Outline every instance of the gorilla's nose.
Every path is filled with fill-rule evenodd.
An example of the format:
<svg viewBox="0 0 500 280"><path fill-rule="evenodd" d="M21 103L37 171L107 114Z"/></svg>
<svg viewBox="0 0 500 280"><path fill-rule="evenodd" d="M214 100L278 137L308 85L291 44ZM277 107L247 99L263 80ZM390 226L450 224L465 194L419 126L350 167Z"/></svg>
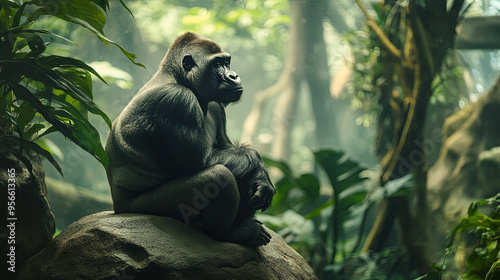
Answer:
<svg viewBox="0 0 500 280"><path fill-rule="evenodd" d="M229 73L229 77L231 80L235 80L238 79L239 75L238 77L238 73L237 75L236 72L231 72L233 73Z"/></svg>
<svg viewBox="0 0 500 280"><path fill-rule="evenodd" d="M230 79L235 80L239 78L239 75L236 73L232 71L231 71L228 76L229 76Z"/></svg>

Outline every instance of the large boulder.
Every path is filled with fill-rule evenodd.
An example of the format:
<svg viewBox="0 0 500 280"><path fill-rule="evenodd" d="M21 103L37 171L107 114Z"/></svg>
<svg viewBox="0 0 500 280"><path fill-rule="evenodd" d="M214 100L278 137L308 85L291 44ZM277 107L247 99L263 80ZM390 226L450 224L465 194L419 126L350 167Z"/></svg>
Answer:
<svg viewBox="0 0 500 280"><path fill-rule="evenodd" d="M432 221L433 239L436 246L444 246L447 233L459 222L461 218L466 217L469 204L476 200L493 196L500 191L500 131L498 123L500 116L500 76L496 83L489 92L484 95L476 102L471 104L448 118L443 127L443 144L439 158L428 173L428 183L429 193L428 198L430 210L433 215ZM462 250L456 254L462 259L458 260L459 266L465 267L465 255Z"/></svg>
<svg viewBox="0 0 500 280"><path fill-rule="evenodd" d="M0 259L2 263L1 279L11 279L13 271L17 272L20 262L42 250L52 239L55 229L54 217L46 198L47 190L45 183L45 173L39 157L35 152L24 149L22 153L25 162L29 162L29 169L21 160L19 142L18 138L0 135L0 204L2 208L0 212L0 218L2 225L0 229Z"/></svg>
<svg viewBox="0 0 500 280"><path fill-rule="evenodd" d="M184 279L317 279L313 271L299 254L287 245L281 236L271 231L272 239L268 246L248 247L233 243L217 242L206 235L195 225L187 225L167 217L138 214L118 214L108 211L87 216L72 224L54 239L43 251L27 260L22 266L18 279L65 279Z"/></svg>

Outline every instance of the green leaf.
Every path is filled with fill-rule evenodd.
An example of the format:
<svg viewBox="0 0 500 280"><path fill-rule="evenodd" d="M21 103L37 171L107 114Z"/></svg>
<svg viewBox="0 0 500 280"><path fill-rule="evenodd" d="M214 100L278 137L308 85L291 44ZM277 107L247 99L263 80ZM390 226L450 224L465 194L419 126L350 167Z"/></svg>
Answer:
<svg viewBox="0 0 500 280"><path fill-rule="evenodd" d="M313 152L315 159L316 163L325 171L332 185L337 182L338 173L336 169L339 165L339 161L345 153L341 151L331 150L324 150L318 150Z"/></svg>
<svg viewBox="0 0 500 280"><path fill-rule="evenodd" d="M69 1L64 1L60 2L59 9L55 16L59 17L67 21L79 24L86 28L87 28L87 24L100 33L104 34L103 28L106 22L106 18L102 10L98 8L95 4L88 0L73 0ZM87 23L83 26L82 22Z"/></svg>
<svg viewBox="0 0 500 280"><path fill-rule="evenodd" d="M98 6L102 8L105 11L109 10L109 2L106 0L90 0Z"/></svg>
<svg viewBox="0 0 500 280"><path fill-rule="evenodd" d="M17 122L21 131L24 131L25 126L33 119L36 113L36 111L34 107L28 102L23 102L20 106L17 118Z"/></svg>
<svg viewBox="0 0 500 280"><path fill-rule="evenodd" d="M16 60L0 60L0 67L1 67L8 71L12 71L25 74L24 75L28 78L41 82L45 84L64 91L72 97L81 102L84 107L91 113L101 116L107 124L110 129L111 127L111 122L109 118L93 101L89 96L73 83L65 78L58 75L56 71L39 66L34 59L18 59Z"/></svg>
<svg viewBox="0 0 500 280"><path fill-rule="evenodd" d="M110 44L114 45L120 49L123 54L125 54L128 59L136 65L146 68L144 65L135 61L136 57L133 53L128 52L125 48L104 36L103 28L106 21L103 11L96 5L90 1L86 0L72 0L70 1L64 1L60 6L53 7L54 3L51 1L47 1L45 6L42 7L33 12L28 19L27 22L31 22L43 15L53 15L67 21L81 26L89 30L103 42L107 45ZM120 1L129 12L131 11L126 7L122 1Z"/></svg>
<svg viewBox="0 0 500 280"><path fill-rule="evenodd" d="M58 129L52 125L48 126L45 126L45 130L42 129L38 132L40 132L34 140L35 141L51 133L59 131L58 130Z"/></svg>
<svg viewBox="0 0 500 280"><path fill-rule="evenodd" d="M330 199L322 205L318 207L309 213L304 217L307 219L312 219L320 215L323 210L334 204L334 201L331 199Z"/></svg>
<svg viewBox="0 0 500 280"><path fill-rule="evenodd" d="M359 166L355 166L356 170L349 170L349 173L345 174L339 178L338 177L337 186L337 191L342 192L355 185L360 183L365 180L367 179L365 178L360 177L360 175L364 169L360 169Z"/></svg>
<svg viewBox="0 0 500 280"><path fill-rule="evenodd" d="M77 45L75 43L70 40L59 35L46 30L23 29L19 29L19 27L17 27L5 31L0 33L0 37L4 38L8 38L13 34L20 37L25 38L30 38L29 36L33 34L40 34L52 37L55 37L73 45Z"/></svg>
<svg viewBox="0 0 500 280"><path fill-rule="evenodd" d="M8 7L8 5L6 5L3 3L2 2L2 6L0 9L0 31L2 32L9 29L11 26L10 14L10 10Z"/></svg>
<svg viewBox="0 0 500 280"><path fill-rule="evenodd" d="M77 59L74 59L69 57L65 57L54 55L44 56L37 59L37 63L47 68L51 69L56 67L67 68L76 67L87 71L91 73L102 81L107 84L105 80L101 77L99 73L93 69L93 68L82 61Z"/></svg>
<svg viewBox="0 0 500 280"><path fill-rule="evenodd" d="M359 165L360 164L349 159L347 159L344 161L343 162L340 158L336 163L337 165L335 169L333 171L337 176L337 177L347 173L351 171L351 170L358 169Z"/></svg>
<svg viewBox="0 0 500 280"><path fill-rule="evenodd" d="M286 162L274 160L265 156L262 156L262 160L265 164L267 166L271 167L275 167L282 171L284 173L284 177L291 179L293 178L293 173L290 167Z"/></svg>
<svg viewBox="0 0 500 280"><path fill-rule="evenodd" d="M77 117L72 119L75 127L72 127L67 123L58 117L58 116L64 115L65 117L72 118L71 114L64 111L54 109L54 108L45 106L26 88L16 84L12 84L10 85L19 99L27 101L50 123L66 137L73 141L76 144L91 154L102 163L105 168L108 164L108 158L100 142L99 136L95 128L87 125Z"/></svg>
<svg viewBox="0 0 500 280"><path fill-rule="evenodd" d="M321 149L314 152L316 162L326 173L334 190L334 196L338 196L341 192L354 185L362 182L365 178L360 178L360 173L365 169L358 163L351 160L344 156L346 154L342 151L327 149Z"/></svg>
<svg viewBox="0 0 500 280"><path fill-rule="evenodd" d="M35 58L37 57L46 50L45 44L44 43L41 37L35 34L29 34L32 36L26 36L27 41L28 45L31 50L26 56L26 57L30 57Z"/></svg>
<svg viewBox="0 0 500 280"><path fill-rule="evenodd" d="M60 166L59 165L55 160L51 153L45 149L39 146L37 143L30 141L23 140L22 144L23 144L26 149L32 150L44 157L54 166L59 173L63 176L63 173Z"/></svg>
<svg viewBox="0 0 500 280"><path fill-rule="evenodd" d="M28 40L19 36L16 40L15 44L12 51L12 54L16 53L21 50L27 46L28 46Z"/></svg>
<svg viewBox="0 0 500 280"><path fill-rule="evenodd" d="M60 110L56 109L55 112L59 112L63 114L67 118L73 120L74 122L78 122L83 124L83 125L88 127L92 127L91 123L88 120L87 116L83 115L79 108L69 101L67 99L65 95L61 95L59 96L55 96L53 100L52 107L56 108L60 106L63 110Z"/></svg>
<svg viewBox="0 0 500 280"><path fill-rule="evenodd" d="M276 194L274 198L273 199L273 210L276 210L276 208L280 208L282 210L286 210L287 206L285 202L286 201L288 197L289 191L295 187L293 181L286 177L281 178L283 179L278 180L275 184L276 190Z"/></svg>
<svg viewBox="0 0 500 280"><path fill-rule="evenodd" d="M31 138L34 136L33 135L37 134L42 130L46 127L45 126L44 124L36 123L31 123L27 125L25 130L23 134L23 138L26 140L35 140Z"/></svg>
<svg viewBox="0 0 500 280"><path fill-rule="evenodd" d="M303 202L304 204L308 204L315 201L319 198L320 194L320 183L316 176L312 174L301 174L300 177L296 179L296 183L300 189L301 189L305 192L306 196L304 201Z"/></svg>
<svg viewBox="0 0 500 280"><path fill-rule="evenodd" d="M500 277L500 259L497 259L491 266L485 278L485 280L491 280L496 279L493 277Z"/></svg>
<svg viewBox="0 0 500 280"><path fill-rule="evenodd" d="M409 174L404 176L390 181L385 184L384 187L378 189L372 193L368 203L372 204L378 201L383 198L393 197L398 196L404 196L409 195L414 188L415 184L414 178L413 174Z"/></svg>
<svg viewBox="0 0 500 280"><path fill-rule="evenodd" d="M142 64L135 61L136 57L136 55L127 51L127 50L120 45L111 40L106 37L101 33L94 29L93 27L82 21L76 20L80 23L79 24L83 26L94 33L101 41L107 45L110 44L114 45L120 49L122 53L126 55L129 60L131 61L136 65L144 68L146 67Z"/></svg>
<svg viewBox="0 0 500 280"><path fill-rule="evenodd" d="M132 12L124 2L123 0L119 0L123 7L128 11L130 15L134 18L134 16Z"/></svg>
<svg viewBox="0 0 500 280"><path fill-rule="evenodd" d="M20 24L20 20L23 15L24 11L25 8L27 4L29 4L28 2L24 2L17 11L14 16L12 22L12 26L18 26Z"/></svg>
<svg viewBox="0 0 500 280"><path fill-rule="evenodd" d="M358 185L358 186L347 189L341 193L339 194L339 198L338 203L340 208L341 206L343 209L347 209L352 206L358 203L360 203L364 201L367 195L367 191L365 187L361 185Z"/></svg>
<svg viewBox="0 0 500 280"><path fill-rule="evenodd" d="M11 112L7 111L6 112L9 117L11 123L17 132L22 136L22 131L20 129L16 118Z"/></svg>

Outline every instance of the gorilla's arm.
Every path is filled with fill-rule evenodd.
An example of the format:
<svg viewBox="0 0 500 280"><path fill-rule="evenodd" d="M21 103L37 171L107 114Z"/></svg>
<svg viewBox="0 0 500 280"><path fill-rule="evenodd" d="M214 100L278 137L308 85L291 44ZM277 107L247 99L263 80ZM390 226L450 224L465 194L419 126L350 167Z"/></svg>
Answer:
<svg viewBox="0 0 500 280"><path fill-rule="evenodd" d="M217 128L218 127L216 136L217 144L215 147L218 150L223 150L232 148L236 147L229 138L227 134L226 127L226 117L225 110L223 105L217 102L210 102L208 108L209 111L212 115L215 120Z"/></svg>
<svg viewBox="0 0 500 280"><path fill-rule="evenodd" d="M267 172L258 152L243 145L237 146L233 144L227 135L226 130L226 120L225 111L223 105L215 102L211 102L208 107L208 111L214 119L218 128L216 137L217 143L210 158L210 165L221 164L228 168L235 177L237 183L243 200L248 203L248 207L252 209L262 209L263 211L269 207L276 191L270 180Z"/></svg>
<svg viewBox="0 0 500 280"><path fill-rule="evenodd" d="M207 160L211 151L212 145L207 137L204 121L204 116L196 98L189 89L177 84L171 84L163 90L170 93L163 95L159 103L160 117L160 125L161 137L167 149L166 159L173 160L181 173L180 175L190 175L200 171L209 167Z"/></svg>

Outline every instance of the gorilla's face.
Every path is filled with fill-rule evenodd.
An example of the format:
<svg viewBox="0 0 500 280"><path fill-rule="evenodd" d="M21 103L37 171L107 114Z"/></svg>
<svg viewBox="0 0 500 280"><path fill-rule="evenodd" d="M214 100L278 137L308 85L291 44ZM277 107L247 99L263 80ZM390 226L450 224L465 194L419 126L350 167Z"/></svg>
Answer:
<svg viewBox="0 0 500 280"><path fill-rule="evenodd" d="M243 90L242 84L238 74L230 69L231 56L226 53L222 53L214 56L210 63L212 70L215 75L220 81L218 84L215 97L217 101L224 103L234 102L239 100L242 94Z"/></svg>
<svg viewBox="0 0 500 280"><path fill-rule="evenodd" d="M205 47L203 50L191 49L189 54L183 56L182 65L186 73L187 86L192 89L195 94L207 101L217 101L223 103L235 102L239 100L243 91L241 80L236 72L230 70L231 56L227 53L220 50L214 53L209 53L210 48ZM206 40L205 44L211 44L212 42ZM199 45L195 47L201 48Z"/></svg>

